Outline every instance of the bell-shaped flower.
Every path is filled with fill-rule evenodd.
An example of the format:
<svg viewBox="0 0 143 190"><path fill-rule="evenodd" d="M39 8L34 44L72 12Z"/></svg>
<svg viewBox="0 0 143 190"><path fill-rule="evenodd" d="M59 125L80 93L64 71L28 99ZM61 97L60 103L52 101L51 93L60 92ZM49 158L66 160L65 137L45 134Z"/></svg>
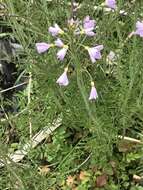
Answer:
<svg viewBox="0 0 143 190"><path fill-rule="evenodd" d="M39 43L36 43L36 49L39 54L46 52L49 48L53 46L53 44L50 44L43 42Z"/></svg>
<svg viewBox="0 0 143 190"><path fill-rule="evenodd" d="M89 97L89 100L95 100L99 97L98 96L94 83L95 82L91 82L91 89Z"/></svg>
<svg viewBox="0 0 143 190"><path fill-rule="evenodd" d="M59 24L55 24L53 28L52 26L50 27L49 28L49 34L50 32L52 36L57 36L59 34L63 34L65 32L57 25Z"/></svg>
<svg viewBox="0 0 143 190"><path fill-rule="evenodd" d="M83 22L83 27L80 33L81 34L86 34L88 36L94 36L95 34L95 32L93 31L95 27L95 20L91 20L89 16L86 16Z"/></svg>
<svg viewBox="0 0 143 190"><path fill-rule="evenodd" d="M91 20L89 16L86 16L83 21L83 28L86 29L92 29L93 30L95 26L95 20Z"/></svg>
<svg viewBox="0 0 143 190"><path fill-rule="evenodd" d="M57 54L57 58L62 61L64 58L66 54L68 49L68 45L64 45L64 44L61 39L58 38L55 42L55 44L57 47L61 47L62 49L59 50Z"/></svg>
<svg viewBox="0 0 143 190"><path fill-rule="evenodd" d="M95 61L101 59L102 55L101 57L101 52L99 52L103 49L103 45L99 45L91 48L87 46L85 46L85 48L88 52L91 60L93 64L94 63L97 62Z"/></svg>
<svg viewBox="0 0 143 190"><path fill-rule="evenodd" d="M60 50L59 50L57 54L57 58L62 61L64 58L67 52L68 48L67 44L66 46L65 44L64 47Z"/></svg>
<svg viewBox="0 0 143 190"><path fill-rule="evenodd" d="M64 44L61 39L58 38L55 42L55 45L58 47L63 47L64 45Z"/></svg>
<svg viewBox="0 0 143 190"><path fill-rule="evenodd" d="M136 26L136 32L135 30L134 34L141 36L139 37L143 37L143 22L137 21Z"/></svg>
<svg viewBox="0 0 143 190"><path fill-rule="evenodd" d="M106 6L112 9L116 9L116 0L106 0L105 3Z"/></svg>
<svg viewBox="0 0 143 190"><path fill-rule="evenodd" d="M70 83L69 82L67 75L68 68L65 68L64 73L57 79L56 83L57 83L61 86L66 86Z"/></svg>

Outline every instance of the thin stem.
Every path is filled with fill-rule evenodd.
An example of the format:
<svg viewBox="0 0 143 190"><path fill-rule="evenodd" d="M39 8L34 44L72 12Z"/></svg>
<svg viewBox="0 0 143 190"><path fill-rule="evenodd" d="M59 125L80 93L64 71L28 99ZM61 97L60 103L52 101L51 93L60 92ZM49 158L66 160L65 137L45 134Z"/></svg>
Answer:
<svg viewBox="0 0 143 190"><path fill-rule="evenodd" d="M91 75L88 71L89 70L84 69L83 71L85 71L88 75L92 83L93 79Z"/></svg>
<svg viewBox="0 0 143 190"><path fill-rule="evenodd" d="M79 165L77 167L66 172L63 174L68 174L72 172L74 172L80 169L91 157L92 153L90 153L88 157Z"/></svg>
<svg viewBox="0 0 143 190"><path fill-rule="evenodd" d="M31 89L32 79L32 75L30 71L29 75L29 79L28 92L28 101L27 105L28 107L31 101ZM32 137L32 129L31 116L31 112L29 108L29 128L30 140Z"/></svg>

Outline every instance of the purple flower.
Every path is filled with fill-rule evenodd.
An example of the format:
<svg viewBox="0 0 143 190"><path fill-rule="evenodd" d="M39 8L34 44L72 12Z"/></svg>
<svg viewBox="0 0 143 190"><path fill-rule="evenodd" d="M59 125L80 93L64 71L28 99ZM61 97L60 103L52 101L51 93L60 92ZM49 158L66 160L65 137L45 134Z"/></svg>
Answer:
<svg viewBox="0 0 143 190"><path fill-rule="evenodd" d="M105 2L106 6L107 6L112 9L115 9L116 7L116 0L106 0Z"/></svg>
<svg viewBox="0 0 143 190"><path fill-rule="evenodd" d="M93 29L82 29L84 30L80 32L83 33L87 35L88 36L94 36L95 34L96 33L91 30Z"/></svg>
<svg viewBox="0 0 143 190"><path fill-rule="evenodd" d="M64 73L57 79L56 83L57 83L61 86L66 86L70 83L69 82L67 75L68 68L65 68Z"/></svg>
<svg viewBox="0 0 143 190"><path fill-rule="evenodd" d="M53 44L48 44L44 42L40 42L42 43L36 43L36 49L39 54L46 52L52 45Z"/></svg>
<svg viewBox="0 0 143 190"><path fill-rule="evenodd" d="M55 42L55 45L58 47L63 47L64 45L64 44L61 39L58 38Z"/></svg>
<svg viewBox="0 0 143 190"><path fill-rule="evenodd" d="M68 48L68 47L66 44L65 46L61 39L58 38L55 42L55 44L57 47L61 47L62 49L58 51L57 56L58 59L62 61L64 58L67 52Z"/></svg>
<svg viewBox="0 0 143 190"><path fill-rule="evenodd" d="M85 29L89 29L89 28L93 30L95 26L95 20L91 20L89 16L87 16L84 18L83 25L84 30Z"/></svg>
<svg viewBox="0 0 143 190"><path fill-rule="evenodd" d="M50 33L53 35L51 36L55 36L59 34L63 34L65 32L56 24L55 23L54 27L49 27L49 33Z"/></svg>
<svg viewBox="0 0 143 190"><path fill-rule="evenodd" d="M98 95L95 87L94 82L91 82L91 89L90 93L89 100L94 100L95 98L95 101L98 97Z"/></svg>
<svg viewBox="0 0 143 190"><path fill-rule="evenodd" d="M57 56L58 59L62 61L64 58L67 52L68 48L67 44L66 46L65 44L62 49L58 51Z"/></svg>
<svg viewBox="0 0 143 190"><path fill-rule="evenodd" d="M81 34L86 34L88 36L93 36L96 34L93 32L95 25L95 20L91 20L89 16L86 16L83 22L83 28L81 32Z"/></svg>
<svg viewBox="0 0 143 190"><path fill-rule="evenodd" d="M103 45L99 45L91 48L87 46L84 48L88 50L89 55L92 62L93 63L97 62L95 61L102 58L100 57L102 57L100 52L103 48Z"/></svg>
<svg viewBox="0 0 143 190"><path fill-rule="evenodd" d="M136 32L135 30L134 34L141 36L139 37L143 37L143 22L137 21L136 26Z"/></svg>

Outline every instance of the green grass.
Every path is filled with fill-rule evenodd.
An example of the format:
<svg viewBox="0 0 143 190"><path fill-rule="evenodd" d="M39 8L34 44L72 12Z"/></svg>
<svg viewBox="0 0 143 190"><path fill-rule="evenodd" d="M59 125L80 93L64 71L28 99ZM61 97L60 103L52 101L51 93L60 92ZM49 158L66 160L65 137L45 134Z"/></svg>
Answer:
<svg viewBox="0 0 143 190"><path fill-rule="evenodd" d="M96 36L84 40L84 45L94 46L96 44L103 44L102 59L95 64L91 64L87 52L71 41L71 52L66 57L62 63L56 59L56 54L57 50L52 49L47 53L40 55L35 51L35 43L43 41L48 42L54 42L54 38L48 33L48 27L57 22L64 29L71 14L70 1L52 0L54 1L38 0L33 2L29 0L4 0L6 17L3 18L2 26L11 28L11 35L20 44L24 47L24 51L19 53L13 61L16 65L18 74L17 83L24 79L28 81L29 72L32 74L32 81L30 98L30 102L28 105L28 87L22 91L14 93L20 114L14 117L15 113L5 113L9 118L5 121L1 121L0 126L0 158L5 158L8 152L13 152L29 140L29 118L31 119L32 127L32 136L59 115L62 115L62 125L47 139L34 149L32 149L24 159L19 163L13 163L0 169L0 189L5 190L18 189L22 190L73 189L66 184L67 175L75 176L75 185L78 190L99 189L112 190L125 189L139 190L143 189L140 184L135 184L132 179L133 174L143 175L142 158L143 150L140 146L124 153L119 151L117 135L124 135L142 140L143 120L143 54L143 39L138 36L134 36L125 42L126 38L135 28L136 20L143 20L143 2L136 0L134 4L129 1L118 0L118 10L114 12L106 13L101 8L97 10L93 9L95 5L100 5L103 1L80 1L81 5L77 12L77 17L82 20L87 14L96 20L97 25ZM75 67L75 71L71 68L69 75L70 84L65 88L61 88L56 84L56 80L61 74L64 68L69 62ZM88 97L90 90L90 78L84 70L86 67L95 82L99 97L96 102L89 102ZM108 176L108 182L104 187L100 188L95 186L97 177L105 172ZM106 59L107 55L111 50L117 53L118 57L115 65L108 65ZM47 165L51 169L46 175L42 175L38 172L38 168ZM80 181L78 178L80 171L87 171L89 178ZM123 9L129 13L125 16L119 14L119 9ZM4 108L8 104L8 100L3 101L1 96L1 104ZM6 141L10 134L8 133L11 128L13 131L10 140ZM115 169L111 166L111 160L116 163ZM16 104L11 101L10 104Z"/></svg>

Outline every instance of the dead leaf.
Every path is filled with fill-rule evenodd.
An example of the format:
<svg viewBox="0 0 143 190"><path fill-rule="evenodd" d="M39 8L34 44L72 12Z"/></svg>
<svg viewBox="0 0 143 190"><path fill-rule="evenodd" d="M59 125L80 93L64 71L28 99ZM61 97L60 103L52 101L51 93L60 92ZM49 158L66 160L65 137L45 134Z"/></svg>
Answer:
<svg viewBox="0 0 143 190"><path fill-rule="evenodd" d="M38 168L40 176L41 175L45 175L50 172L50 169L48 165L43 165L45 166L41 166Z"/></svg>
<svg viewBox="0 0 143 190"><path fill-rule="evenodd" d="M78 188L77 187L73 187L72 190L78 190Z"/></svg>
<svg viewBox="0 0 143 190"><path fill-rule="evenodd" d="M75 176L70 176L72 175L68 176L66 180L66 184L70 187L72 187L74 184Z"/></svg>
<svg viewBox="0 0 143 190"><path fill-rule="evenodd" d="M139 183L143 178L139 176L134 174L133 177L133 181L135 181L135 182Z"/></svg>
<svg viewBox="0 0 143 190"><path fill-rule="evenodd" d="M122 152L129 152L136 148L139 143L138 143L134 141L129 141L125 139L123 139L119 142L118 147L119 151Z"/></svg>
<svg viewBox="0 0 143 190"><path fill-rule="evenodd" d="M112 168L116 168L116 162L113 160L111 160L110 163L112 167Z"/></svg>
<svg viewBox="0 0 143 190"><path fill-rule="evenodd" d="M108 176L105 174L101 175L96 178L96 187L103 187L107 184Z"/></svg>
<svg viewBox="0 0 143 190"><path fill-rule="evenodd" d="M90 174L89 173L85 171L81 171L79 175L79 179L82 181L88 181L90 176Z"/></svg>

